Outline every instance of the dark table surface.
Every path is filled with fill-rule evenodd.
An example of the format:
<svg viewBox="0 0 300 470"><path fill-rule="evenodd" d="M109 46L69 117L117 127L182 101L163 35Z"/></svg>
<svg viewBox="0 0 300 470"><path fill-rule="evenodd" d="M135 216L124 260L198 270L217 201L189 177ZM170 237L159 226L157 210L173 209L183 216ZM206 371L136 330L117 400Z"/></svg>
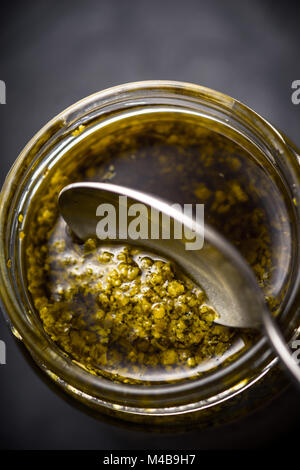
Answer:
<svg viewBox="0 0 300 470"><path fill-rule="evenodd" d="M299 19L300 9L296 2L250 1L228 1L166 0L51 1L1 2L0 31L0 79L7 83L7 105L0 105L0 178L2 183L11 165L26 142L52 117L72 103L96 91L125 82L149 79L171 79L198 83L224 92L246 103L285 132L299 145L300 105L293 105L291 99L291 82L300 78L299 56L300 46ZM15 343L1 316L0 325L0 338L7 344L7 364L0 367L0 447L18 449L202 449L285 447L293 449L300 431L300 417L299 394L292 386L265 408L238 422L215 429L196 430L184 435L154 434L95 419L54 393L27 362Z"/></svg>

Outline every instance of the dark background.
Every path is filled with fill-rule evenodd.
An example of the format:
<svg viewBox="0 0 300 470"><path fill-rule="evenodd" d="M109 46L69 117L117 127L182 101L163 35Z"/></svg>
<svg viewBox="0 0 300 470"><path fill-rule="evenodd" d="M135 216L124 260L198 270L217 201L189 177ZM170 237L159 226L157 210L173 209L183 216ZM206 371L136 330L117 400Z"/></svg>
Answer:
<svg viewBox="0 0 300 470"><path fill-rule="evenodd" d="M0 179L2 184L11 165L24 145L49 119L74 102L96 91L125 82L149 79L169 79L198 83L224 92L246 103L288 134L295 143L300 145L299 125L300 107L291 103L291 82L300 78L300 35L299 31L300 5L295 1L276 2L268 0L236 1L163 0L57 1L27 1L1 2L0 23L0 79L7 83L7 105L0 105ZM292 387L264 409L236 423L217 429L200 430L181 435L149 433L98 420L77 409L53 392L29 365L11 337L1 316L0 325L0 338L7 343L7 365L0 367L0 448L20 449L208 449L286 447L296 450L300 427L299 393Z"/></svg>

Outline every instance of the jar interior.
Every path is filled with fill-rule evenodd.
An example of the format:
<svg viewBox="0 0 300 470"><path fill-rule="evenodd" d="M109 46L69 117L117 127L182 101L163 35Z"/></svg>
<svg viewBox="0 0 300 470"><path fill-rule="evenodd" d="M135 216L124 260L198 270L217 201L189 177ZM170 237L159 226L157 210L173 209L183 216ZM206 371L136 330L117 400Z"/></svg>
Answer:
<svg viewBox="0 0 300 470"><path fill-rule="evenodd" d="M259 146L225 122L220 122L199 114L157 107L119 113L96 124L80 126L49 153L46 166L37 172L31 182L31 198L27 210L19 214L19 229L23 258L24 296L41 327L45 326L45 304L37 299L57 300L62 283L60 268L53 274L53 266L45 261L54 243L67 242L68 252L62 256L82 257L80 245L74 245L57 208L57 197L60 190L67 184L78 181L97 181L110 182L151 193L169 201L184 204L205 203L205 220L236 247L252 268L273 312L280 313L290 287L293 246L293 209L286 183L279 174L276 167ZM260 338L256 331L231 331L231 339L220 355L214 355L187 367L141 367L137 364L118 370L116 363L108 365L80 362L80 355L71 350L67 351L59 342L59 335L52 335L52 340L61 351L82 367L110 379L128 383L160 383L197 378L227 364L239 356Z"/></svg>

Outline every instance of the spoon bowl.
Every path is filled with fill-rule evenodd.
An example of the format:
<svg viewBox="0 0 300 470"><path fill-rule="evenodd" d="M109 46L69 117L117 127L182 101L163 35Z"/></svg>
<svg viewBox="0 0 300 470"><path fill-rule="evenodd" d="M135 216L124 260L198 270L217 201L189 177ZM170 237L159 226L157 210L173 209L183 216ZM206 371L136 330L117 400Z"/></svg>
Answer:
<svg viewBox="0 0 300 470"><path fill-rule="evenodd" d="M262 312L266 307L262 293L251 270L236 249L211 227L191 215L187 215L169 203L145 193L113 184L82 182L66 186L59 195L59 208L64 219L76 236L83 240L96 237L117 242L134 244L158 253L175 262L200 287L206 292L210 305L214 308L218 316L214 322L230 327L247 328L258 328L262 321ZM147 228L145 236L130 229L133 212L139 212L139 225ZM178 230L171 230L179 224L183 227L182 236L178 238ZM190 239L193 234L197 243L191 247ZM102 221L99 226L100 216L106 216L106 224ZM101 232L104 225L107 230Z"/></svg>

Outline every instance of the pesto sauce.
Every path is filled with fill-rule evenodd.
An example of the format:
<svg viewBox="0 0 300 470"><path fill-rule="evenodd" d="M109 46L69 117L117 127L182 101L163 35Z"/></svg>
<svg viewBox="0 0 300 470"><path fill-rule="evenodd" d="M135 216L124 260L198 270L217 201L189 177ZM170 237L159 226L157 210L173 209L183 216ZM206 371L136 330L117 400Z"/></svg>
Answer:
<svg viewBox="0 0 300 470"><path fill-rule="evenodd" d="M22 235L26 249L26 267L28 287L36 311L46 332L68 356L92 373L102 375L116 381L153 383L193 378L235 357L256 339L252 333L243 335L238 331L219 326L214 323L215 315L204 292L190 280L169 260L125 246L111 247L90 240L84 245L69 234L58 212L57 199L60 189L71 182L86 180L109 181L142 190L181 204L188 203L204 203L206 220L224 234L240 251L252 267L271 307L277 309L285 286L278 284L289 258L287 239L290 235L287 211L276 184L267 174L261 163L250 155L246 150L228 138L201 125L196 118L181 118L165 112L159 118L149 116L129 119L125 123L112 125L79 145L59 164L45 175L45 184L32 204L28 233ZM81 127L74 137L85 131Z"/></svg>

